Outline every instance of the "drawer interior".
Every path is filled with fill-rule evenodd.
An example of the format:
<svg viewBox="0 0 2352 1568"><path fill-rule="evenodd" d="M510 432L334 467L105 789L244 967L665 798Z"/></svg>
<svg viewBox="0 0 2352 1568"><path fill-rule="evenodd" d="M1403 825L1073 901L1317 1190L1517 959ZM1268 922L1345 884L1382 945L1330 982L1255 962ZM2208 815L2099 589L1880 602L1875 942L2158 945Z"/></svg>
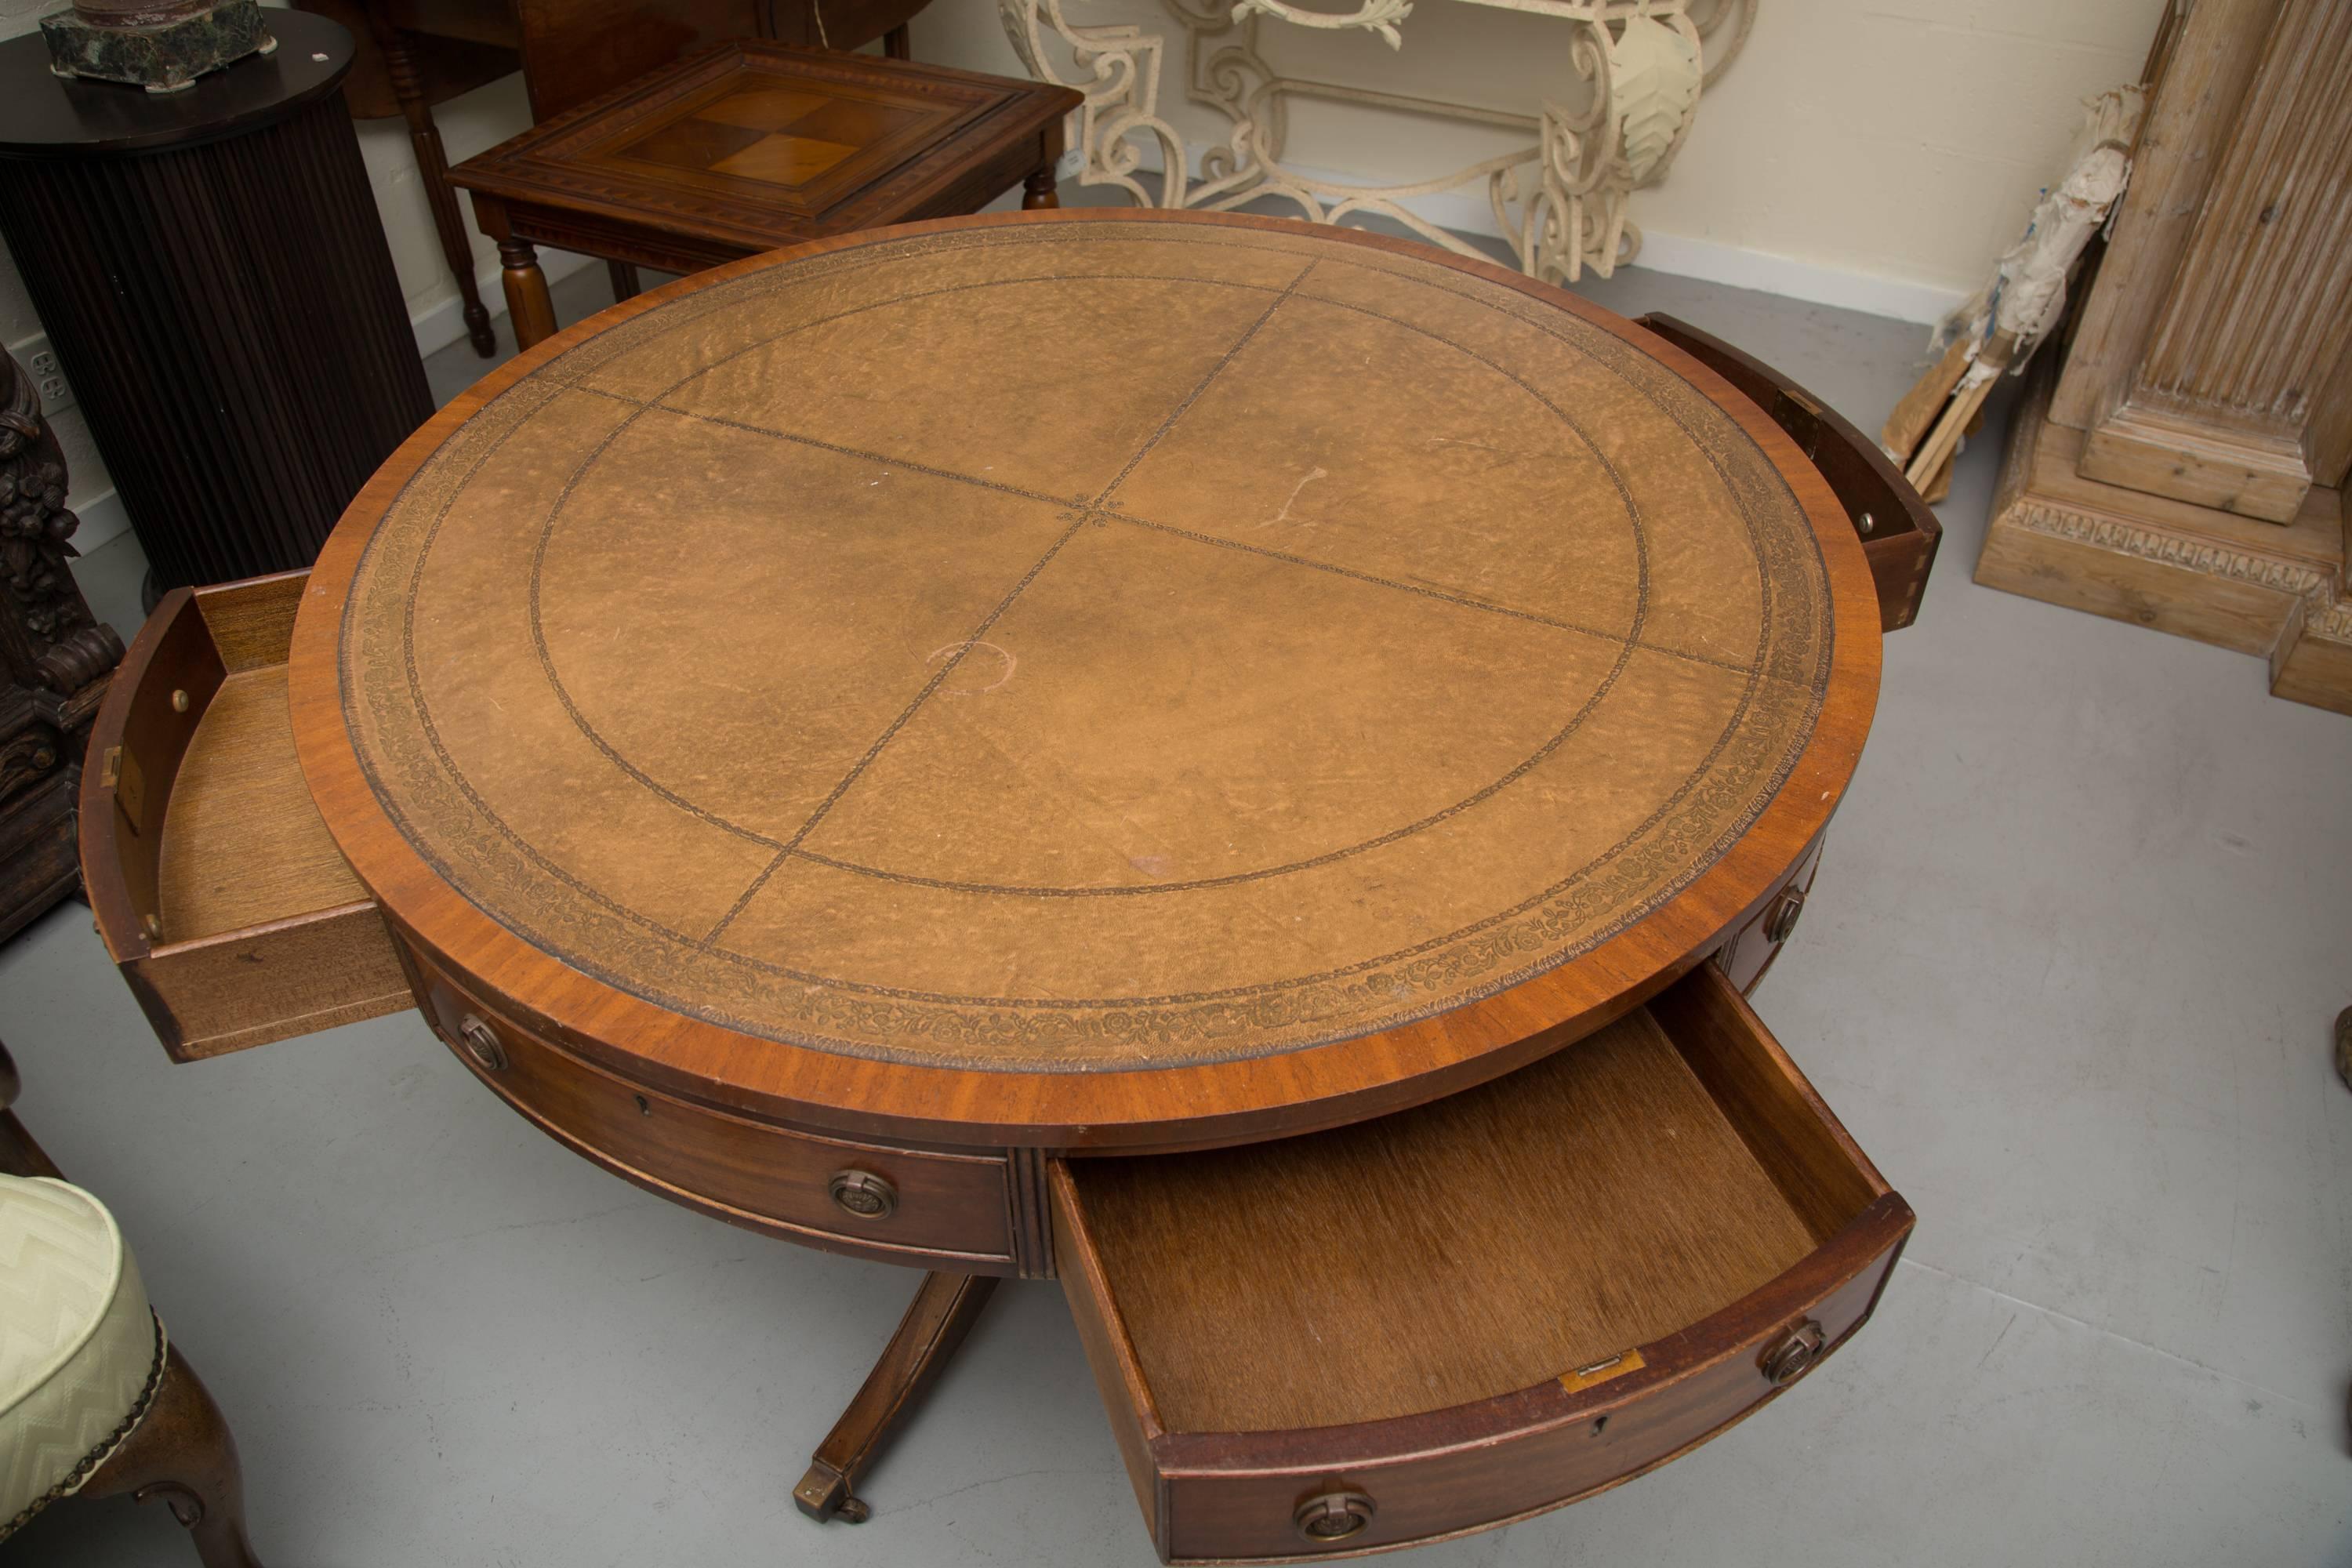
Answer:
<svg viewBox="0 0 2352 1568"><path fill-rule="evenodd" d="M166 800L158 848L158 910L163 942L187 941L364 900L369 897L341 855L309 793L297 759L288 704L288 667L280 662L227 671L194 728Z"/></svg>
<svg viewBox="0 0 2352 1568"><path fill-rule="evenodd" d="M300 772L289 705L288 658L308 574L295 573L167 595L131 647L95 725L81 806L81 862L100 932L167 1049L180 1058L213 1055L409 1006L410 991L379 910L343 859L313 802Z"/></svg>
<svg viewBox="0 0 2352 1568"><path fill-rule="evenodd" d="M1245 1433L1378 1421L1472 1404L1549 1382L1664 1339L1735 1304L1802 1262L1887 1189L1753 1021L1711 968L1590 1038L1492 1084L1398 1116L1279 1142L1203 1153L1066 1163L1066 1215L1123 1335L1150 1425L1162 1431Z"/></svg>

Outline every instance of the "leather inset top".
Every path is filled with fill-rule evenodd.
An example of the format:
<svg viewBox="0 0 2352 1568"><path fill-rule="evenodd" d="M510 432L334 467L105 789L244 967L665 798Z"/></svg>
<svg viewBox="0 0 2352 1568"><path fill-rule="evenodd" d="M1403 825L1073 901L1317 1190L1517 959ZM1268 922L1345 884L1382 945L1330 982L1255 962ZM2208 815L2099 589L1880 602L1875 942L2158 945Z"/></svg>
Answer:
<svg viewBox="0 0 2352 1568"><path fill-rule="evenodd" d="M746 273L625 320L555 357L488 404L427 460L377 526L344 608L341 689L355 752L385 811L425 861L496 922L573 967L675 1011L824 1049L964 1067L1066 1070L1262 1056L1438 1013L1590 950L1687 887L1764 809L1809 742L1832 668L1829 582L1813 527L1772 462L1723 408L1637 346L1561 309L1441 263L1279 230L1069 220L887 238Z"/></svg>

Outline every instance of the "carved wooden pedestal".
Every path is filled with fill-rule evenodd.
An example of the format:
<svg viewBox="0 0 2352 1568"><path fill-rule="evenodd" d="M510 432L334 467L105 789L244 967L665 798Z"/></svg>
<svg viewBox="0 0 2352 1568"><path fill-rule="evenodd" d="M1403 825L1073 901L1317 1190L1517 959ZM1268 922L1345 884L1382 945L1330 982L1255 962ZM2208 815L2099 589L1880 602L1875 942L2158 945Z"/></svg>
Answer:
<svg viewBox="0 0 2352 1568"><path fill-rule="evenodd" d="M4 940L75 889L79 881L74 813L82 760L91 721L124 647L111 629L95 623L68 566L77 518L63 506L68 474L57 441L42 422L33 384L12 358L0 354L0 940Z"/></svg>
<svg viewBox="0 0 2352 1568"><path fill-rule="evenodd" d="M2343 479L2352 454L2352 100L2340 87L2352 68L2352 5L2343 0L2209 0L2158 41L2151 105L2117 226L2061 371L2044 370L2014 429L1977 581L2267 658L2273 694L2352 713L2352 595L2347 595Z"/></svg>

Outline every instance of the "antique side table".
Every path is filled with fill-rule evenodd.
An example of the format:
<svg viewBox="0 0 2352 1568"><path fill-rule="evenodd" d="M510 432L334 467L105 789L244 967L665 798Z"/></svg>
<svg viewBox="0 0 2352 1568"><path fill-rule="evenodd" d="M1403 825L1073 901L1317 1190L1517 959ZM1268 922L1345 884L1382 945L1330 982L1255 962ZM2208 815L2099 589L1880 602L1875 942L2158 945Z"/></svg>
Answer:
<svg viewBox="0 0 2352 1568"><path fill-rule="evenodd" d="M1084 100L1071 89L908 61L739 37L693 52L553 117L449 171L450 183L471 193L478 227L499 246L517 345L530 348L557 329L536 245L546 242L608 259L616 266L616 298L635 294L635 267L689 272L803 242L917 220L972 212L1018 184L1027 209L1057 207L1053 173L1063 148L1063 122Z"/></svg>
<svg viewBox="0 0 2352 1568"><path fill-rule="evenodd" d="M1882 636L1911 579L1875 591L1857 519L1884 539L1919 521L1809 398L1685 328L1669 330L1765 395L1772 413L1668 338L1511 273L1400 242L1254 217L1083 212L948 220L819 243L715 269L615 308L494 373L407 443L353 505L313 571L175 595L142 633L103 714L81 822L100 929L170 1051L189 1059L415 1005L471 1072L541 1130L650 1191L759 1232L932 1270L898 1335L794 1493L813 1516L864 1518L853 1482L1002 1275L1062 1280L1159 1552L1171 1562L1279 1558L1425 1542L1573 1500L1682 1452L1795 1382L1868 1316L1912 1217L1741 998L1790 931L1873 715Z"/></svg>

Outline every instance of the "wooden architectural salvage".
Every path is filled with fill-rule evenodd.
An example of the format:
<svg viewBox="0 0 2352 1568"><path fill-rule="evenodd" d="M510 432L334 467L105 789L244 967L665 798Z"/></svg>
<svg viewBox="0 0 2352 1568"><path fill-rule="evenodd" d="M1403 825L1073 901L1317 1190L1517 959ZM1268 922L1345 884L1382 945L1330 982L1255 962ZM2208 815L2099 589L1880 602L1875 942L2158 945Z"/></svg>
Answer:
<svg viewBox="0 0 2352 1568"><path fill-rule="evenodd" d="M71 537L79 521L64 503L68 477L62 452L44 421L34 384L12 357L0 358L0 941L74 889L79 879L74 844L74 805L89 727L124 647L112 630L96 622L70 574Z"/></svg>
<svg viewBox="0 0 2352 1568"><path fill-rule="evenodd" d="M2352 597L2346 593L2342 486L2352 448L2352 5L2346 0L2207 0L2161 30L2150 63L2151 97L2128 190L2062 366L2047 367L2015 422L1978 581L2265 657L2274 693L2352 713Z"/></svg>

